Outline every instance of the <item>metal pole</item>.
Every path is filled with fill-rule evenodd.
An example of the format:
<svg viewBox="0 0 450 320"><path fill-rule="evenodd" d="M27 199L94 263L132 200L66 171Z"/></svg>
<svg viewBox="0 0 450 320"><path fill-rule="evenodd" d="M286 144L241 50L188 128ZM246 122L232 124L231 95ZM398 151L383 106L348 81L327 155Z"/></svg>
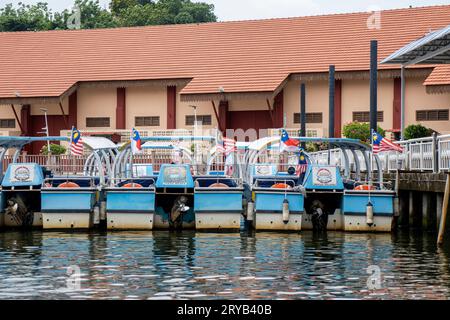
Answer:
<svg viewBox="0 0 450 320"><path fill-rule="evenodd" d="M335 98L335 66L330 64L329 69L329 138L333 138L334 136L334 124L335 106L335 102L334 104Z"/></svg>
<svg viewBox="0 0 450 320"><path fill-rule="evenodd" d="M405 119L405 83L405 68L403 64L401 67L401 131L400 135L401 137L401 141L405 140L404 139Z"/></svg>
<svg viewBox="0 0 450 320"><path fill-rule="evenodd" d="M300 134L302 137L306 137L306 88L304 83L302 83L301 86L301 94L300 113L300 124L301 124L300 128L301 132ZM305 149L306 143L302 141L302 148Z"/></svg>
<svg viewBox="0 0 450 320"><path fill-rule="evenodd" d="M372 131L377 131L377 66L378 60L377 56L378 44L376 40L372 40L370 44L370 127Z"/></svg>

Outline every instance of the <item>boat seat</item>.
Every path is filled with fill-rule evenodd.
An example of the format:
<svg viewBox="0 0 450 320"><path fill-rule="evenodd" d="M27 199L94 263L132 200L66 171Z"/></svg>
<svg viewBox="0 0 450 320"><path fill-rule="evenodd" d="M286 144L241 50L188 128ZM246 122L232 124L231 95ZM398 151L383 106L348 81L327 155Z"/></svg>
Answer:
<svg viewBox="0 0 450 320"><path fill-rule="evenodd" d="M258 186L256 187L263 188L272 188L273 185L281 183L283 184L285 183L291 187L293 188L294 187L298 184L295 183L297 179L289 179L288 181L286 181L282 179L266 179L264 180L259 180L258 182ZM294 180L294 183L292 181L289 181L289 180Z"/></svg>
<svg viewBox="0 0 450 320"><path fill-rule="evenodd" d="M142 188L147 188L154 184L152 180L142 179L136 179L132 181L131 180L127 180L119 183L118 186L119 187L125 187L125 185L129 185L134 183L136 186L137 188L139 184Z"/></svg>
<svg viewBox="0 0 450 320"><path fill-rule="evenodd" d="M212 184L208 187L211 188L229 188L229 186L223 183L213 183L215 184Z"/></svg>
<svg viewBox="0 0 450 320"><path fill-rule="evenodd" d="M80 184L79 186L78 184L73 182L68 181L63 183L62 183L57 186L57 188L80 188Z"/></svg>
<svg viewBox="0 0 450 320"><path fill-rule="evenodd" d="M217 184L221 184L225 185L230 188L238 187L237 186L236 181L232 179L226 178L213 178L209 179L199 179L195 180L199 187L206 188L212 187L212 185Z"/></svg>
<svg viewBox="0 0 450 320"><path fill-rule="evenodd" d="M91 187L91 180L87 179L68 178L62 178L60 179L56 179L51 181L52 187L58 186L59 187L60 185L68 182L77 184L79 188L87 188Z"/></svg>

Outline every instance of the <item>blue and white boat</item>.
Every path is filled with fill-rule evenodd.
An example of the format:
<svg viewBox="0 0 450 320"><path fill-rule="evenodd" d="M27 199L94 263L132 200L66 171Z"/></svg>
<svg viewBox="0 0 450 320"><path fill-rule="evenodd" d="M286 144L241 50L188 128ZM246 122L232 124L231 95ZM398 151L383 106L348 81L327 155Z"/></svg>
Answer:
<svg viewBox="0 0 450 320"><path fill-rule="evenodd" d="M41 195L41 206L43 226L44 229L87 229L91 228L95 225L100 225L101 220L105 220L105 200L104 189L109 181L112 171L112 165L117 153L117 145L105 138L101 137L91 137L87 136L83 138L83 144L90 152L84 164L82 172L70 171L62 175L52 175L45 178L42 184Z"/></svg>
<svg viewBox="0 0 450 320"><path fill-rule="evenodd" d="M142 144L143 154L133 155L130 144L125 146L116 159L114 166L114 174L110 186L106 189L107 199L107 213L108 229L118 230L129 229L186 229L209 230L239 230L241 225L243 189L242 180L239 176L241 171L240 164L233 175L227 175L221 170L210 170L212 164L197 163L189 144L201 143L212 144L216 141L214 137L169 136L171 137L142 137Z"/></svg>
<svg viewBox="0 0 450 320"><path fill-rule="evenodd" d="M362 167L371 168L370 159L373 158L378 172L382 172L380 159L375 155L370 155L371 148L357 140L351 139L317 138L293 137L301 143L315 143L326 144L330 148L337 148L342 153L342 160L340 164L331 163L329 155L327 161L321 161L314 155L303 152L280 153L279 149L280 136L274 136L257 140L250 145L247 157L248 167L246 179L252 186L253 198L247 214L247 220L252 221L255 230L311 230L378 231L383 232L390 231L393 217L395 192L384 183L382 174L378 174L375 181L371 170L366 169L363 176ZM298 175L299 155L306 157L307 168ZM354 174L350 169L350 157L354 158ZM327 151L321 153L326 155Z"/></svg>
<svg viewBox="0 0 450 320"><path fill-rule="evenodd" d="M39 156L35 159L45 160L45 164L40 164L36 162L21 162L21 151L27 144L44 141L55 142L69 141L69 137L1 137L0 142L0 163L2 167L6 154L13 154L12 160L9 164L4 175L2 170L1 184L0 217L1 224L6 227L42 227L46 229L85 228L91 227L94 222L92 214L96 205L100 213L100 199L99 188L106 180L116 145L104 138L90 137L84 137L84 145L92 152L83 165L84 157L75 158L69 157L62 158L57 156Z"/></svg>

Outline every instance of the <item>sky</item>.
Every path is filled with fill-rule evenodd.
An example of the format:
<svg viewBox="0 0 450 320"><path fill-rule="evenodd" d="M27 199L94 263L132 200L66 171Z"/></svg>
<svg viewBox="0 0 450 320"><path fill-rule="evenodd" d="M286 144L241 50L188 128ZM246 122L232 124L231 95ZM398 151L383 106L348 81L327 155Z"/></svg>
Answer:
<svg viewBox="0 0 450 320"><path fill-rule="evenodd" d="M372 11L382 9L403 8L411 6L415 7L424 6L446 4L450 4L450 0L345 0L341 1L331 0L201 0L204 2L210 3L215 5L215 12L220 21L241 20L289 17L311 15L336 13L357 12ZM0 0L0 8L8 3L16 3L21 2L29 4L33 4L39 2L47 2L54 11L59 11L71 7L73 0ZM100 0L101 5L107 8L110 0Z"/></svg>

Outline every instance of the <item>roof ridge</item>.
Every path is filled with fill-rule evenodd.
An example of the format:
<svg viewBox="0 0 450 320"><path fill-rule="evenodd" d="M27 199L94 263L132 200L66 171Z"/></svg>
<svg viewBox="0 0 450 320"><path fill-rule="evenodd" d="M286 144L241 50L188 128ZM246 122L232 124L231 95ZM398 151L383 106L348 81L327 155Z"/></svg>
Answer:
<svg viewBox="0 0 450 320"><path fill-rule="evenodd" d="M367 14L373 11L356 11L354 12L325 13L297 16L273 18L253 19L246 19L222 21L197 23L181 24L151 25L141 26L119 27L98 28L92 29L64 29L42 30L35 31L31 30L25 31L6 31L0 32L0 34L22 34L41 33L86 32L99 32L115 30L151 29L162 28L179 28L187 26L213 25L243 23L244 22L265 22L272 21L297 20L311 18L324 17L345 16ZM434 5L411 7L406 7L380 10L380 12L390 12L412 10L432 9L450 7L450 5L442 4L440 5Z"/></svg>

